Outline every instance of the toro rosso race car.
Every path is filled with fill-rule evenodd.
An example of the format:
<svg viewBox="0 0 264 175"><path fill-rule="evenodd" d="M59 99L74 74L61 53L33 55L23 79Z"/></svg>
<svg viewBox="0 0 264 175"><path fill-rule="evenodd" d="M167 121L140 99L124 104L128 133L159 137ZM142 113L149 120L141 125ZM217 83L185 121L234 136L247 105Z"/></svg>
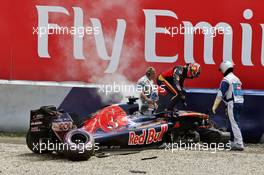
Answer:
<svg viewBox="0 0 264 175"><path fill-rule="evenodd" d="M81 121L79 117L75 114L68 113L57 109L53 106L44 106L37 110L32 110L30 118L30 127L26 139L28 148L35 153L41 153L56 152L65 156L71 160L87 160L97 152L106 149L116 148L120 149L124 148L128 149L158 147L165 143L186 142L190 143L194 142L221 143L227 143L230 138L230 133L219 130L212 124L208 115L206 114L188 111L165 111L148 116L143 115L138 112L138 105L135 98L129 98L129 102L124 104L116 104L104 107Z"/></svg>

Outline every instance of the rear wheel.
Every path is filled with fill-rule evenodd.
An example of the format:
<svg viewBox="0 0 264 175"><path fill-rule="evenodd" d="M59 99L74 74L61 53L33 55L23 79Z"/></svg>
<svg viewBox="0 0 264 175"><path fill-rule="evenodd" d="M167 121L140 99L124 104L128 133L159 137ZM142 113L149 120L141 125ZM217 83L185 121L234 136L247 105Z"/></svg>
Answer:
<svg viewBox="0 0 264 175"><path fill-rule="evenodd" d="M94 156L94 140L92 135L85 131L80 129L75 129L77 130L72 130L67 133L65 137L64 142L67 146L67 148L68 149L64 150L64 155L70 160L77 161L81 161L88 160L93 154Z"/></svg>
<svg viewBox="0 0 264 175"><path fill-rule="evenodd" d="M47 145L46 145L40 141L40 139L35 138L30 131L28 131L26 137L26 142L29 149L33 152L37 154L43 154L51 152L47 149Z"/></svg>

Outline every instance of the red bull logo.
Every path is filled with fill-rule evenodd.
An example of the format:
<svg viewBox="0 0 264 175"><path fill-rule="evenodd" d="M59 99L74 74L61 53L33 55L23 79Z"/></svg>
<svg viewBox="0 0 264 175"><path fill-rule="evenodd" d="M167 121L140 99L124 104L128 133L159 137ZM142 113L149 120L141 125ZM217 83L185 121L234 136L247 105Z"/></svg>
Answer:
<svg viewBox="0 0 264 175"><path fill-rule="evenodd" d="M167 124L161 125L161 129L158 133L155 128L143 129L141 135L137 135L134 131L129 132L129 138L128 145L142 145L145 144L143 143L150 144L162 141L162 139L164 135L167 131L168 129L168 125Z"/></svg>

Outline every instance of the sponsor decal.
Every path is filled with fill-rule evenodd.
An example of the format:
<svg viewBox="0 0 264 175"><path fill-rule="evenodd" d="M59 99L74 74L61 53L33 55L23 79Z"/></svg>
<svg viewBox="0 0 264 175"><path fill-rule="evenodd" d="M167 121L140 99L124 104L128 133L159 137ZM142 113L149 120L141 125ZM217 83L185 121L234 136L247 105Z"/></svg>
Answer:
<svg viewBox="0 0 264 175"><path fill-rule="evenodd" d="M104 131L105 132L110 132L114 130L118 130L126 126L128 121L127 120L127 114L121 107L113 105L105 108L104 108L93 115L93 117L87 120L84 125L86 131L91 132L89 133L94 133L99 129Z"/></svg>
<svg viewBox="0 0 264 175"><path fill-rule="evenodd" d="M72 128L73 128L73 123L71 122L62 122L58 123L54 122L52 124L52 130L55 131L67 131Z"/></svg>
<svg viewBox="0 0 264 175"><path fill-rule="evenodd" d="M144 129L143 128L142 133L141 135L137 135L134 131L129 132L129 138L128 145L140 145L144 144L146 136L146 129Z"/></svg>
<svg viewBox="0 0 264 175"><path fill-rule="evenodd" d="M162 125L161 124L161 129L158 133L155 128L143 129L141 135L137 135L134 131L129 132L129 138L128 145L143 145L144 143L146 144L150 144L162 141L163 135L167 132L168 128L168 125L166 124Z"/></svg>
<svg viewBox="0 0 264 175"><path fill-rule="evenodd" d="M38 114L33 116L32 115L32 120L38 120L43 119L44 116L42 114Z"/></svg>
<svg viewBox="0 0 264 175"><path fill-rule="evenodd" d="M38 125L40 125L44 123L40 121L35 121L37 122L31 122L31 126Z"/></svg>
<svg viewBox="0 0 264 175"><path fill-rule="evenodd" d="M31 132L39 132L40 131L39 127L31 127Z"/></svg>

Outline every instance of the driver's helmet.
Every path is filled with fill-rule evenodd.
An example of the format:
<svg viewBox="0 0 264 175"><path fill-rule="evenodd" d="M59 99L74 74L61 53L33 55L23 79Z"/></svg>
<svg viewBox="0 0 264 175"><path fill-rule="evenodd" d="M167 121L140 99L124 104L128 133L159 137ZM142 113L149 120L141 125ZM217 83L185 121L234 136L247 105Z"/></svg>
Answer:
<svg viewBox="0 0 264 175"><path fill-rule="evenodd" d="M201 70L200 64L196 63L189 63L191 64L187 64L187 78L194 78L199 77Z"/></svg>

